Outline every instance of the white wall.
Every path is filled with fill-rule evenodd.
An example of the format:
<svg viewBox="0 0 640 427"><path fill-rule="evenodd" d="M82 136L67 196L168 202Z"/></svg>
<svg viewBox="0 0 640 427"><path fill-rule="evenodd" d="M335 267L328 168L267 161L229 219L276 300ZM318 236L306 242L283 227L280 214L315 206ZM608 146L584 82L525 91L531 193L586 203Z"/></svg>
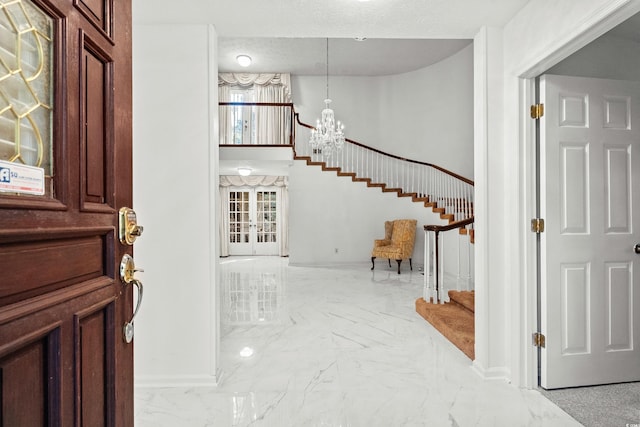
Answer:
<svg viewBox="0 0 640 427"><path fill-rule="evenodd" d="M640 81L640 43L611 36L603 36L578 51L547 71L550 74L564 75L634 81Z"/></svg>
<svg viewBox="0 0 640 427"><path fill-rule="evenodd" d="M352 76L329 77L329 96L333 101L331 105L336 114L336 119L345 122L345 133L348 138L395 155L438 165L473 180L473 46L469 45L451 57L423 69L399 75L374 77ZM322 76L292 76L292 96L301 121L313 125L320 114L326 94L326 78Z"/></svg>
<svg viewBox="0 0 640 427"><path fill-rule="evenodd" d="M134 25L134 206L145 232L135 243L135 265L146 270L139 274L145 286L144 299L135 324L135 381L137 385L216 384L216 320L215 281L217 258L214 236L216 220L212 188L217 189L217 133L210 119L217 110L217 89L211 98L208 90L212 66L216 76L212 30L204 25Z"/></svg>
<svg viewBox="0 0 640 427"><path fill-rule="evenodd" d="M476 291L475 304L475 355L474 366L483 376L491 378L509 378L507 328L504 315L510 309L505 305L507 288L505 279L508 266L502 262L503 251L508 234L504 231L504 221L512 208L500 197L505 188L504 159L500 154L504 152L503 125L503 69L502 30L498 28L483 28L474 40L474 86L475 100L474 123L475 198L475 287Z"/></svg>

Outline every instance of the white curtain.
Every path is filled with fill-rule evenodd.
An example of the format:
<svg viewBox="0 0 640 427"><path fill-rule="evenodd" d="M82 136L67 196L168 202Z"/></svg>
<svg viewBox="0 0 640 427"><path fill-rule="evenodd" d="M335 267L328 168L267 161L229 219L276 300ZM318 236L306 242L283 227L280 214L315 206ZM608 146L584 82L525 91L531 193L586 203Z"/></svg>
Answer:
<svg viewBox="0 0 640 427"><path fill-rule="evenodd" d="M270 186L279 187L280 189L278 202L280 207L278 220L279 230L278 236L279 240L279 256L289 256L288 246L289 242L288 227L288 177L280 176L230 176L220 175L221 218L219 231L220 237L220 250L221 256L229 256L229 195L230 187L237 187L248 186L252 187L263 186Z"/></svg>
<svg viewBox="0 0 640 427"><path fill-rule="evenodd" d="M290 73L264 73L260 74L244 73L219 73L218 77L219 77L218 83L219 87L230 86L252 87L267 86L282 86L284 90L284 101L272 101L275 102L291 102L291 95L290 91L291 85ZM220 101L224 102L228 102L230 98L220 98Z"/></svg>
<svg viewBox="0 0 640 427"><path fill-rule="evenodd" d="M265 73L261 74L241 73L219 73L219 102L231 102L230 87L236 87L253 88L256 94L256 102L265 103L291 103L291 85L289 73ZM289 130L290 126L290 110L282 107L256 107L256 126L257 144L288 144L290 140ZM220 107L220 144L231 144L232 127L229 107Z"/></svg>
<svg viewBox="0 0 640 427"><path fill-rule="evenodd" d="M231 108L227 106L219 106L219 144L233 144L233 125L232 121ZM219 102L229 102L230 98L230 86L219 86L218 90L219 94Z"/></svg>
<svg viewBox="0 0 640 427"><path fill-rule="evenodd" d="M219 227L220 249L220 256L224 257L229 256L230 227L229 220L229 187L219 187L221 205L220 203L220 216Z"/></svg>
<svg viewBox="0 0 640 427"><path fill-rule="evenodd" d="M289 132L290 110L282 107L258 107L256 111L256 115L257 125L256 132L259 144L289 144ZM281 86L259 86L255 88L257 102L273 102L282 103L287 102L287 91L285 87Z"/></svg>

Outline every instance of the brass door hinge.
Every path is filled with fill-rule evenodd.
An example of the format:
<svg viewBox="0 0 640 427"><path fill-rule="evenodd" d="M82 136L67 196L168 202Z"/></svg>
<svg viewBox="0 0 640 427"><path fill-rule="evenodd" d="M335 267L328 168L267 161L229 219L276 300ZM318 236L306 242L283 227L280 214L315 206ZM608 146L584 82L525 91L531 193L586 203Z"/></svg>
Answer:
<svg viewBox="0 0 640 427"><path fill-rule="evenodd" d="M533 105L532 105L530 110L532 119L540 119L544 114L544 104L535 104Z"/></svg>
<svg viewBox="0 0 640 427"><path fill-rule="evenodd" d="M531 231L534 233L540 234L540 233L544 232L545 226L544 219L540 218L535 218L531 220Z"/></svg>
<svg viewBox="0 0 640 427"><path fill-rule="evenodd" d="M545 334L544 336L542 333L536 332L537 333L533 333L532 337L534 346L537 347L545 348L546 342Z"/></svg>

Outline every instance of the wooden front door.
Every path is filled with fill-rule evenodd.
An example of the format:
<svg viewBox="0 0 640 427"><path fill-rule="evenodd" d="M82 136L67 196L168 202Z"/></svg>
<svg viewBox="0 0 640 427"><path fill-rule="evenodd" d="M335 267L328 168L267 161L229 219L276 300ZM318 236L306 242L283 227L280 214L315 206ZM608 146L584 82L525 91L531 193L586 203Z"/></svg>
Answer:
<svg viewBox="0 0 640 427"><path fill-rule="evenodd" d="M133 426L133 349L122 338L123 324L132 318L133 290L120 281L119 268L122 257L133 249L118 240L118 210L132 204L132 173L131 0L0 0L0 184L12 180L11 164L36 166L45 172L43 196L9 185L0 194L0 426Z"/></svg>

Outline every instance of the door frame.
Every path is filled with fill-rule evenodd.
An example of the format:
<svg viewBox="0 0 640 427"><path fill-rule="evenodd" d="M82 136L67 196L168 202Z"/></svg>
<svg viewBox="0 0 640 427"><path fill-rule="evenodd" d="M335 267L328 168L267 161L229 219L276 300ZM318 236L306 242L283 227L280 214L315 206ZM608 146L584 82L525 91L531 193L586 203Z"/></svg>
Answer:
<svg viewBox="0 0 640 427"><path fill-rule="evenodd" d="M529 117L529 107L536 102L536 77L640 11L640 3L622 3L609 10L602 10L585 21L581 28L575 28L568 39L558 40L555 45L541 52L538 56L514 71L512 75L518 82L519 179L521 191L519 197L520 214L518 219L523 231L518 237L519 258L523 262L521 273L523 284L520 297L525 309L521 310L520 323L523 327L520 331L517 345L521 350L519 370L516 374L521 378L523 387L534 389L539 386L538 369L540 362L537 348L531 344L531 334L538 330L539 308L538 302L537 235L529 231L530 220L535 217L537 208L536 191L536 175L537 171L536 152L536 123Z"/></svg>

